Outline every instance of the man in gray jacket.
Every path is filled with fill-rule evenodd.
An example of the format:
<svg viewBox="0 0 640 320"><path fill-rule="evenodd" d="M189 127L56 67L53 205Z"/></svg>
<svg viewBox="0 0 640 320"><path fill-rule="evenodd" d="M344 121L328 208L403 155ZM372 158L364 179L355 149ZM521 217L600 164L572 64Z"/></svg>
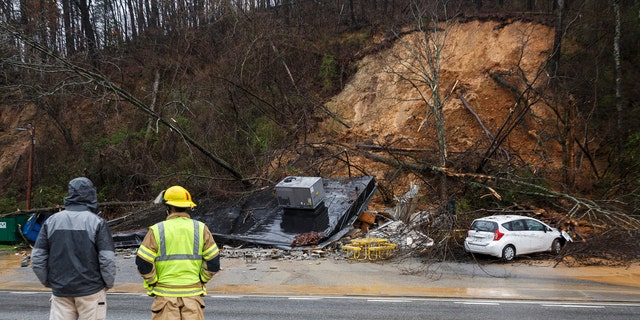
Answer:
<svg viewBox="0 0 640 320"><path fill-rule="evenodd" d="M52 289L50 319L61 319L68 320L87 319L97 320L106 318L106 291L114 285L116 269L114 243L107 223L97 215L98 207L96 190L93 184L88 178L80 177L70 181L68 185L68 196L64 198L65 210L55 213L44 222L32 251L31 258L33 271L44 286Z"/></svg>

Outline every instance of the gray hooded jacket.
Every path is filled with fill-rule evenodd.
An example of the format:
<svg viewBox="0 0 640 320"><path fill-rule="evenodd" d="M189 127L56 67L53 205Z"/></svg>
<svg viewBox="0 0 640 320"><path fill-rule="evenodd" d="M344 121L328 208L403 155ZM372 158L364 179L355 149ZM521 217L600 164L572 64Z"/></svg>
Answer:
<svg viewBox="0 0 640 320"><path fill-rule="evenodd" d="M65 297L74 297L91 295L105 288L109 290L114 284L116 271L114 245L112 236L106 222L96 214L98 210L96 190L89 179L82 177L70 180L68 187L70 193L64 198L65 210L55 213L45 221L40 231L32 252L31 258L33 271L44 286L51 288L54 295Z"/></svg>

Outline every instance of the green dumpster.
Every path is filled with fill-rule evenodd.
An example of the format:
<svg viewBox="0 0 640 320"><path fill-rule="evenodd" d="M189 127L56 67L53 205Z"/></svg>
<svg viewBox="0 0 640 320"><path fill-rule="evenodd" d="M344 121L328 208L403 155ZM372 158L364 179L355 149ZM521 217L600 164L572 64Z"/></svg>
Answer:
<svg viewBox="0 0 640 320"><path fill-rule="evenodd" d="M21 235L21 227L28 221L29 215L26 214L22 215L18 215L6 216L0 217L0 243L14 243L21 242L23 239Z"/></svg>

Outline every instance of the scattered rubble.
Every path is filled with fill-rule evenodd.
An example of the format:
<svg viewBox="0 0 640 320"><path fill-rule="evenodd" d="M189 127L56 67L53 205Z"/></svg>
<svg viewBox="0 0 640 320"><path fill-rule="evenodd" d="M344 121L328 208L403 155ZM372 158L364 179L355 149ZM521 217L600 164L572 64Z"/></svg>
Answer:
<svg viewBox="0 0 640 320"><path fill-rule="evenodd" d="M341 249L342 245L347 243L354 239L371 237L376 238L386 238L399 250L413 250L417 248L426 248L433 245L433 240L422 233L409 227L401 221L388 220L366 231L354 227L351 232L331 245L318 248L313 246L323 235L318 232L312 232L299 235L296 240L300 246L293 245L291 249L270 248L266 246L244 245L235 246L223 245L220 251L221 257L232 259L243 259L248 263L255 263L259 261L278 260L309 260L330 259L341 261L347 260L345 251ZM126 248L117 248L117 254L126 258L130 258L136 255L137 245ZM384 216L373 213L368 213L378 217L378 221Z"/></svg>
<svg viewBox="0 0 640 320"><path fill-rule="evenodd" d="M325 259L344 260L341 255L341 253L333 250L322 249L314 250L291 250L273 249L257 247L249 247L245 248L241 247L227 247L220 249L220 257L228 259L243 259L247 263L256 263L260 261L283 260L316 260ZM127 249L116 249L116 255L128 259L135 257L137 248L131 248Z"/></svg>
<svg viewBox="0 0 640 320"><path fill-rule="evenodd" d="M299 235L294 238L294 240L291 245L293 247L299 247L303 246L316 245L325 237L324 233L320 232L308 232Z"/></svg>

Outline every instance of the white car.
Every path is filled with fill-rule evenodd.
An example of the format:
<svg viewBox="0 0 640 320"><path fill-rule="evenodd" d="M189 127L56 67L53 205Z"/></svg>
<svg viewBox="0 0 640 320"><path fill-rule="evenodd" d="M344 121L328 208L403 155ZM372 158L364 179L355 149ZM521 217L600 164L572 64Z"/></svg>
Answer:
<svg viewBox="0 0 640 320"><path fill-rule="evenodd" d="M572 242L571 237L565 232L552 227L536 219L524 216L516 215L496 215L477 219L473 221L464 242L465 251L476 254L482 254L501 258L507 261L513 260L516 256L521 255L540 252L550 252L555 254L559 253L561 249L566 242Z"/></svg>

